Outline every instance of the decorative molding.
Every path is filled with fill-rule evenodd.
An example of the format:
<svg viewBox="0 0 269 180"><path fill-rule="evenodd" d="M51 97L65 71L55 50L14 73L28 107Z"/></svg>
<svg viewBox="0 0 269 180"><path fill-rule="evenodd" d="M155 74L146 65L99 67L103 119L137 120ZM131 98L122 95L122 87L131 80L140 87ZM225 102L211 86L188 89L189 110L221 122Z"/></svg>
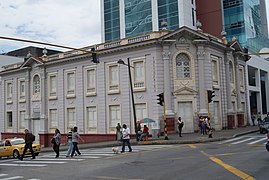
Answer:
<svg viewBox="0 0 269 180"><path fill-rule="evenodd" d="M136 99L144 99L144 96L142 95L136 95Z"/></svg>
<svg viewBox="0 0 269 180"><path fill-rule="evenodd" d="M203 51L199 50L197 53L198 58L204 58L205 54L206 54L205 51Z"/></svg>
<svg viewBox="0 0 269 180"><path fill-rule="evenodd" d="M181 37L178 39L178 43L181 44L187 44L187 41L185 37Z"/></svg>
<svg viewBox="0 0 269 180"><path fill-rule="evenodd" d="M192 89L188 87L184 87L180 88L176 90L175 90L173 94L176 95L194 95L198 93L198 92L193 89Z"/></svg>
<svg viewBox="0 0 269 180"><path fill-rule="evenodd" d="M162 54L162 58L165 59L163 60L168 59L169 61L171 53L167 51L163 51Z"/></svg>
<svg viewBox="0 0 269 180"><path fill-rule="evenodd" d="M118 101L118 97L111 97L111 101Z"/></svg>

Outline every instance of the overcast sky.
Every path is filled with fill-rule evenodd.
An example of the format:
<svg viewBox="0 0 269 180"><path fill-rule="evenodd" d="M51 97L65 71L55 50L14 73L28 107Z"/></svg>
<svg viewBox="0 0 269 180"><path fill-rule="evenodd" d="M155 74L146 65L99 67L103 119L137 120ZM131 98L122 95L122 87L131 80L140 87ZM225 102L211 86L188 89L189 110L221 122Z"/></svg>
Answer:
<svg viewBox="0 0 269 180"><path fill-rule="evenodd" d="M101 41L101 27L100 4L100 0L0 0L0 36L6 36L50 43L78 48L100 43ZM10 41L0 39L0 54L13 50L29 46L30 45L44 47L44 45L41 45ZM46 46L47 49L55 49L55 48ZM269 0L265 1L269 4ZM67 49L61 49L64 51Z"/></svg>
<svg viewBox="0 0 269 180"><path fill-rule="evenodd" d="M101 27L100 4L100 0L0 0L0 36L6 36L26 39L56 44L78 48L91 45L96 44L101 42ZM31 45L27 43L9 41L0 39L0 54L13 50ZM47 46L47 49L56 49L49 47ZM44 47L44 45L39 45L40 47ZM36 44L31 44L37 46Z"/></svg>

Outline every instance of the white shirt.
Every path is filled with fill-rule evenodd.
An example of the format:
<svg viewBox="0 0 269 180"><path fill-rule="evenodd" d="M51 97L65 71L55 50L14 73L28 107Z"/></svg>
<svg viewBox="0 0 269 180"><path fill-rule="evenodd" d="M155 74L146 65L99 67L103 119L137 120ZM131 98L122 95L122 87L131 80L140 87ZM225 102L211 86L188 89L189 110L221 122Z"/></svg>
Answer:
<svg viewBox="0 0 269 180"><path fill-rule="evenodd" d="M130 135L130 129L128 128L124 129L124 127L122 131L123 139L130 139L129 133Z"/></svg>

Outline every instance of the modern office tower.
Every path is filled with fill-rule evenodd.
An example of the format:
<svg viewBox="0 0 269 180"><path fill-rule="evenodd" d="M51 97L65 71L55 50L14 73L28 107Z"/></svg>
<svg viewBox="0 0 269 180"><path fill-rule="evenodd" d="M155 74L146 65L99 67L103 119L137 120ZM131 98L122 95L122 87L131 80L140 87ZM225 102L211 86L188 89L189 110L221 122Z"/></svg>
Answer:
<svg viewBox="0 0 269 180"><path fill-rule="evenodd" d="M197 19L202 23L202 27L203 31L214 35L218 37L222 36L224 31L227 33L226 38L230 41L235 37L240 42L243 47L248 47L252 51L258 51L269 44L268 37L268 30L266 14L266 9L265 0L196 0L197 15Z"/></svg>
<svg viewBox="0 0 269 180"><path fill-rule="evenodd" d="M144 34L149 32L161 30L165 25L168 30L174 30L180 28L178 27L187 26L191 28L196 28L196 19L195 4L195 0L101 0L102 34L102 42L107 42L123 38Z"/></svg>

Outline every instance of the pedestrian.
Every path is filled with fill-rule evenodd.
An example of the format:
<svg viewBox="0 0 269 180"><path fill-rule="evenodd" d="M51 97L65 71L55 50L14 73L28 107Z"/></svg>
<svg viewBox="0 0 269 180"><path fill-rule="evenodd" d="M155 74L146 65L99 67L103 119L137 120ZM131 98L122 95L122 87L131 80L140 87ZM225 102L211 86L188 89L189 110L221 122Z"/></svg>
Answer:
<svg viewBox="0 0 269 180"><path fill-rule="evenodd" d="M199 125L201 136L203 133L203 121L204 121L202 116L199 116Z"/></svg>
<svg viewBox="0 0 269 180"><path fill-rule="evenodd" d="M71 154L73 149L72 136L73 128L71 128L67 135L68 143L68 150L66 156L67 157L69 157ZM76 152L75 155L76 156L77 156Z"/></svg>
<svg viewBox="0 0 269 180"><path fill-rule="evenodd" d="M32 147L33 141L35 141L35 136L31 133L30 133L28 129L26 129L24 130L25 134L25 143L23 152L20 158L18 159L23 160L25 154L28 149L29 149L30 153L31 151L32 159L35 159L35 155Z"/></svg>
<svg viewBox="0 0 269 180"><path fill-rule="evenodd" d="M79 130L77 129L79 128L75 127L73 129L72 135L72 139L73 149L71 155L72 158L76 151L78 155L82 155L81 154L78 148L78 143L79 139L84 142L84 140L82 139L77 131Z"/></svg>
<svg viewBox="0 0 269 180"><path fill-rule="evenodd" d="M253 114L252 113L251 118L253 126L255 126L255 115Z"/></svg>
<svg viewBox="0 0 269 180"><path fill-rule="evenodd" d="M261 113L259 112L258 111L257 118L258 125L260 125L262 121L261 117Z"/></svg>
<svg viewBox="0 0 269 180"><path fill-rule="evenodd" d="M184 123L181 118L182 117L178 117L178 119L177 123L178 129L179 137L182 137L182 135L181 132L182 134L182 129L184 125Z"/></svg>
<svg viewBox="0 0 269 180"><path fill-rule="evenodd" d="M141 123L139 121L137 124L137 137L136 138L138 142L142 133L141 127Z"/></svg>
<svg viewBox="0 0 269 180"><path fill-rule="evenodd" d="M56 154L55 158L58 158L59 157L59 153L61 141L61 134L59 129L55 129L55 132L53 138L54 139L53 143L54 141L53 145L53 149Z"/></svg>
<svg viewBox="0 0 269 180"><path fill-rule="evenodd" d="M121 126L119 122L116 127L116 139L117 141L121 141Z"/></svg>
<svg viewBox="0 0 269 180"><path fill-rule="evenodd" d="M149 130L147 126L145 124L143 130L143 131L141 135L140 136L139 142L140 141L142 141L143 137L150 135L149 134Z"/></svg>
<svg viewBox="0 0 269 180"><path fill-rule="evenodd" d="M130 129L126 127L128 126L125 124L123 124L122 135L123 142L122 147L122 149L121 153L125 152L125 143L126 143L129 149L129 152L132 152L132 149L130 143Z"/></svg>

